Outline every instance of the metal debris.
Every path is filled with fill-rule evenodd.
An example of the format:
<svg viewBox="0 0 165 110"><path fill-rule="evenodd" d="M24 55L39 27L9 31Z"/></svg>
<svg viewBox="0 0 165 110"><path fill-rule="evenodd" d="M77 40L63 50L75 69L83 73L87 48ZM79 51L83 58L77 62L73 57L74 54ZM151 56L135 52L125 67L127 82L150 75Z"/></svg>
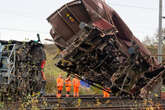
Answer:
<svg viewBox="0 0 165 110"><path fill-rule="evenodd" d="M42 71L43 71L41 67L42 62L46 60L46 58L45 53L43 49L43 45L37 42L33 41L26 42L14 41L0 41L1 46L0 63L0 87L1 97L6 96L14 97L15 100L17 96L18 97L23 97L27 95L28 94L32 94L32 92L39 92L44 85L41 83L43 82Z"/></svg>
<svg viewBox="0 0 165 110"><path fill-rule="evenodd" d="M91 84L96 86L99 85L103 89L107 87L111 88L112 93L118 96L140 96L141 90L145 90L147 91L152 90L155 85L153 80L157 80L158 76L162 75L164 72L164 67L158 64L157 60L153 56L152 58L149 51L143 45L132 33L117 13L104 2L101 0L76 0L66 4L55 12L49 18L48 16L48 21L52 26L50 33L54 40L56 45L61 51L58 56L58 61L56 65L63 70L69 73L77 76L83 80L88 80ZM149 84L153 86L150 87L146 86ZM144 95L147 96L147 94Z"/></svg>

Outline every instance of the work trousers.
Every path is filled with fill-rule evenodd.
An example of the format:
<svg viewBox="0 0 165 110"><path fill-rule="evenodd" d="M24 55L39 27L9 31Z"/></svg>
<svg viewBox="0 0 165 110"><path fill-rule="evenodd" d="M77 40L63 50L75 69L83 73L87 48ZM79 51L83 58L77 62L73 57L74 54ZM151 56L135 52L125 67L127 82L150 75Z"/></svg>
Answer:
<svg viewBox="0 0 165 110"><path fill-rule="evenodd" d="M79 87L74 87L74 97L79 97Z"/></svg>

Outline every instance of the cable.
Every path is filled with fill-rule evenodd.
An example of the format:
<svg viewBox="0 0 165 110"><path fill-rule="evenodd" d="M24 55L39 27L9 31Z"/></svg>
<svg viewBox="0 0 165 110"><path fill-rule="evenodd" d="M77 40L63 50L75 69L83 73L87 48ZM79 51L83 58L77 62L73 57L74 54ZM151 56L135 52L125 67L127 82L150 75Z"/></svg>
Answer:
<svg viewBox="0 0 165 110"><path fill-rule="evenodd" d="M157 8L148 8L134 5L122 4L115 4L111 3L113 4L109 3L108 4L119 6L122 7L127 7L136 8L148 10L152 10L157 11Z"/></svg>
<svg viewBox="0 0 165 110"><path fill-rule="evenodd" d="M29 15L29 12L28 14L24 14L27 12L19 11L6 10L2 10L4 13L5 11L8 12L4 14L11 13L16 16L19 16L27 18L35 18L33 17L38 18L38 17L33 16L35 15ZM127 7L136 8L148 10L152 10L157 11L157 8L148 8L134 5L124 4L115 4L111 3L113 4L109 3L108 4L119 6L122 7ZM23 14L22 15L22 13L23 13Z"/></svg>
<svg viewBox="0 0 165 110"><path fill-rule="evenodd" d="M45 21L47 17L42 16L44 15L38 15L40 14L32 13L35 15L30 14L27 12L19 11L5 10L1 9L3 10L0 9L1 16L4 17L4 15L5 15L9 16L7 15L11 16L20 17L24 19L25 18L29 20L34 20L32 21L36 20L34 21L41 19L45 19Z"/></svg>
<svg viewBox="0 0 165 110"><path fill-rule="evenodd" d="M24 11L21 11L19 10L19 11L14 11L14 10L7 10L7 9L4 10L4 9L0 9L0 12L5 14L11 14L16 16L26 17L26 18L39 18L34 16L34 15L30 15L29 12L24 12ZM36 14L35 14L36 15ZM38 16L38 15L37 15Z"/></svg>
<svg viewBox="0 0 165 110"><path fill-rule="evenodd" d="M0 27L0 30L15 31L26 32L35 33L39 33L49 35L49 33L45 32L43 32L35 30L26 30L13 28L4 28Z"/></svg>

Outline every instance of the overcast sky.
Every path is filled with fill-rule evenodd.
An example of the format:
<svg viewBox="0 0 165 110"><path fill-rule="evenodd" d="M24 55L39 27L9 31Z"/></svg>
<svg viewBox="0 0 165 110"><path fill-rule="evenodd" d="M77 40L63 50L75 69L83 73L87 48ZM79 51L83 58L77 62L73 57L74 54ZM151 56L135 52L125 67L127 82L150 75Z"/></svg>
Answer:
<svg viewBox="0 0 165 110"><path fill-rule="evenodd" d="M50 38L49 31L51 27L49 23L47 22L46 18L51 14L57 9L67 2L72 1L70 0L1 0L0 7L0 39L7 40L13 39L18 40L32 39L36 39L36 33L40 33L42 39L49 38ZM158 14L159 0L106 0L107 3L118 12L121 17L126 23L130 28L134 34L138 39L143 40L145 36L149 35L147 36L153 37L156 32L158 28ZM165 20L163 20L163 27L165 27ZM163 9L164 11L165 9L165 5L164 4ZM165 11L163 13L163 15L165 15ZM165 0L164 3L165 4Z"/></svg>

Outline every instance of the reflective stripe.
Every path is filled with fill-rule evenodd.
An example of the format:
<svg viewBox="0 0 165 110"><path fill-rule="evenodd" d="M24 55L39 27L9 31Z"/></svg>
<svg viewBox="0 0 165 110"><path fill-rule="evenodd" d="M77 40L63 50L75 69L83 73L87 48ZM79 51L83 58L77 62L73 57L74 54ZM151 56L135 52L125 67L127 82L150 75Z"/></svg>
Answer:
<svg viewBox="0 0 165 110"><path fill-rule="evenodd" d="M63 79L61 78L57 78L56 83L57 81L57 86L63 86Z"/></svg>
<svg viewBox="0 0 165 110"><path fill-rule="evenodd" d="M71 86L71 81L69 80L65 80L65 86L67 87Z"/></svg>

